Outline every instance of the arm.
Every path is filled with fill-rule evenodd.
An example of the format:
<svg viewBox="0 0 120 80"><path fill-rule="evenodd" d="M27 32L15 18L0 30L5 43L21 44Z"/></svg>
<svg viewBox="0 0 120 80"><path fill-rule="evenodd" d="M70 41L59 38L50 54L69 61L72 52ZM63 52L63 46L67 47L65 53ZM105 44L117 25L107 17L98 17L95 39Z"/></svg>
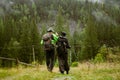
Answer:
<svg viewBox="0 0 120 80"><path fill-rule="evenodd" d="M53 34L53 38L56 43L58 39L58 36L55 34Z"/></svg>
<svg viewBox="0 0 120 80"><path fill-rule="evenodd" d="M40 43L42 46L44 42L43 41L42 39Z"/></svg>
<svg viewBox="0 0 120 80"><path fill-rule="evenodd" d="M67 38L65 38L66 40L65 39L66 47L66 48L70 48L68 49L72 48L70 46Z"/></svg>
<svg viewBox="0 0 120 80"><path fill-rule="evenodd" d="M52 36L52 43L55 44L58 40L58 36L54 34Z"/></svg>

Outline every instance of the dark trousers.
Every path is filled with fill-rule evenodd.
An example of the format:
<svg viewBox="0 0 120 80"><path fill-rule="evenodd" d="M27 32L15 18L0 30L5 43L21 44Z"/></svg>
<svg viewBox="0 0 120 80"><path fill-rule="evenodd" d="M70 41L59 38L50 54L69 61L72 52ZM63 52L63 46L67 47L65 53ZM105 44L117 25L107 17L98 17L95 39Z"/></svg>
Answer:
<svg viewBox="0 0 120 80"><path fill-rule="evenodd" d="M58 57L59 69L61 73L64 73L65 70L67 74L68 74L70 67L69 69L68 58L68 53L67 52L63 52L58 49L57 48Z"/></svg>
<svg viewBox="0 0 120 80"><path fill-rule="evenodd" d="M54 62L55 50L53 48L52 50L48 50L44 51L46 52L46 63L48 71L52 72L50 71L52 71L54 66Z"/></svg>

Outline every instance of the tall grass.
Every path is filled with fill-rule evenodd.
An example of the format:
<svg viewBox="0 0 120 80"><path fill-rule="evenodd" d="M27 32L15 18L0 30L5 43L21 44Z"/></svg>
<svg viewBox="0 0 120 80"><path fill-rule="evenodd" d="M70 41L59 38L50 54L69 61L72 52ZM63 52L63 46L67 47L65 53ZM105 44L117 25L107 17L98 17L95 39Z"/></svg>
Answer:
<svg viewBox="0 0 120 80"><path fill-rule="evenodd" d="M120 80L120 76L119 78L120 72L120 64L116 63L104 63L94 64L87 62L83 63L79 63L79 66L77 67L71 67L70 72L70 74L63 74L65 75L60 74L58 67L55 67L52 73L48 72L45 66L46 65L38 66L40 67L31 68L29 67L30 68L25 68L21 67L8 69L0 69L0 80L57 80L55 79L60 80L67 80L65 79L70 80Z"/></svg>

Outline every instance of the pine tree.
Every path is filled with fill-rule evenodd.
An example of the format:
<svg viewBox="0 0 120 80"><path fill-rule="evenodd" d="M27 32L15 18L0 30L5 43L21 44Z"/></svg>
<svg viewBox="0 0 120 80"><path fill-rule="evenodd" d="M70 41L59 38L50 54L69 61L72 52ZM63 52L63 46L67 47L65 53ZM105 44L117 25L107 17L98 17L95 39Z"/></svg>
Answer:
<svg viewBox="0 0 120 80"><path fill-rule="evenodd" d="M36 26L37 22L36 24L35 20L31 20L30 27L31 25L31 35L32 45L34 49L35 53L35 58L38 62L42 63L44 59L43 55L44 55L41 51L40 45L41 47L40 42L40 36L37 25ZM32 56L33 56L33 55L32 54Z"/></svg>
<svg viewBox="0 0 120 80"><path fill-rule="evenodd" d="M31 37L31 28L29 24L29 21L23 21L22 24L22 32L20 40L21 52L19 58L20 60L24 62L29 63L32 61L32 56L31 58L32 54L32 43L30 35Z"/></svg>
<svg viewBox="0 0 120 80"><path fill-rule="evenodd" d="M59 6L58 13L56 17L56 21L55 25L56 23L55 28L57 32L59 32L64 30L64 26L63 28L64 23L64 19L62 15L62 10L63 10L61 6Z"/></svg>
<svg viewBox="0 0 120 80"><path fill-rule="evenodd" d="M82 50L82 55L85 59L89 59L94 58L97 53L98 45L98 41L96 29L95 23L91 22L94 21L90 16L88 22L87 20L87 25L85 29L85 39L83 43Z"/></svg>

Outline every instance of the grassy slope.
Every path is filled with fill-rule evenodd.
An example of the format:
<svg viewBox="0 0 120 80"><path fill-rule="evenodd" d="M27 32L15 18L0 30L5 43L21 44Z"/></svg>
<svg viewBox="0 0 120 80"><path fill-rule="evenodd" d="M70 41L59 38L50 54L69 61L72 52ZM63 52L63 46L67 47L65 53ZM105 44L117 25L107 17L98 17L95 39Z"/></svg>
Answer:
<svg viewBox="0 0 120 80"><path fill-rule="evenodd" d="M10 69L0 69L0 80L120 80L120 76L119 78L120 72L120 64L114 63L104 63L93 65L95 64L87 63L82 63L78 66L80 67L71 67L70 74L68 75L65 74L63 75L59 73L58 67L56 67L54 68L53 73L48 72L45 66L41 66L34 68L25 68L19 67L18 69L14 68Z"/></svg>

